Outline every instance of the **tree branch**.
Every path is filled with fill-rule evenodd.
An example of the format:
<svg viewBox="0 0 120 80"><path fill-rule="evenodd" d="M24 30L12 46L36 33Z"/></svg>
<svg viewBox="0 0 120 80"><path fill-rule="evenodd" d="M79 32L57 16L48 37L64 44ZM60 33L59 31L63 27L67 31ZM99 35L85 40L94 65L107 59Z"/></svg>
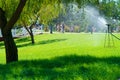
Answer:
<svg viewBox="0 0 120 80"><path fill-rule="evenodd" d="M22 11L24 7L27 0L20 0L19 4L15 12L12 16L11 18L6 25L4 29L5 33L6 32L12 29L12 28L19 18Z"/></svg>

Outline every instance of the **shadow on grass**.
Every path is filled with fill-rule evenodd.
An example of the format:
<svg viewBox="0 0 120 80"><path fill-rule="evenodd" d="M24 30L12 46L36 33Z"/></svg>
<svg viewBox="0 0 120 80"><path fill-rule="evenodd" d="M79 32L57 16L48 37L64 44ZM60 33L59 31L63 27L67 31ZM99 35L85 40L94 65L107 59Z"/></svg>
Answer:
<svg viewBox="0 0 120 80"><path fill-rule="evenodd" d="M46 40L38 42L35 42L35 44L32 44L31 41L30 37L24 37L26 38L22 38L15 40L16 43L18 48L21 47L31 46L35 45L39 45L48 44L56 42L64 41L68 39L60 39ZM1 49L4 48L4 43L2 42L0 42L0 47Z"/></svg>
<svg viewBox="0 0 120 80"><path fill-rule="evenodd" d="M20 38L15 40L16 43L20 43L29 42L30 45L30 41L31 41L29 37L23 37L25 38ZM4 46L4 42L2 42L4 41L0 42L0 49L6 48ZM27 47L28 44L29 43L25 44Z"/></svg>
<svg viewBox="0 0 120 80"><path fill-rule="evenodd" d="M3 49L4 47L4 42L0 42L0 49Z"/></svg>
<svg viewBox="0 0 120 80"><path fill-rule="evenodd" d="M23 42L27 42L23 40L24 41L20 41L23 43L25 44L20 44L16 46L19 47L24 47L28 46L39 45L48 44L56 42L65 41L67 39L54 39L52 40L46 40L38 42L35 42L35 44L32 44L32 43L28 41L29 42L25 43Z"/></svg>
<svg viewBox="0 0 120 80"><path fill-rule="evenodd" d="M69 55L71 56L66 56L58 57L48 60L49 59L40 60L22 61L17 62L5 65L0 65L1 72L0 73L0 78L2 79L4 78L6 80L7 78L20 79L28 79L32 80L36 79L48 80L82 80L80 79L87 80L117 80L120 76L120 57L116 57L102 58L98 58L89 56L85 56Z"/></svg>
<svg viewBox="0 0 120 80"><path fill-rule="evenodd" d="M26 42L31 41L30 37L22 37L24 38L20 38L16 40L16 43Z"/></svg>

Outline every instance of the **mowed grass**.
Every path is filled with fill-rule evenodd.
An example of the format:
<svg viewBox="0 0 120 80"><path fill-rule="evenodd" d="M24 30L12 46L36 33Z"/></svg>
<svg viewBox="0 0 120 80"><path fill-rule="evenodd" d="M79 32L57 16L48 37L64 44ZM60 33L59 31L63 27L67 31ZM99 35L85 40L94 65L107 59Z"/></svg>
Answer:
<svg viewBox="0 0 120 80"><path fill-rule="evenodd" d="M115 45L111 47L104 47L105 38L105 34L101 33L95 33L91 35L90 33L70 33L60 34L56 33L54 34L50 34L36 35L35 38L35 43L36 44L32 45L29 37L20 38L15 40L16 43L18 48L19 56L19 62L15 62L10 64L5 65L5 55L4 46L3 42L0 42L0 64L1 62L0 68L1 72L0 73L0 79L3 80L118 80L120 77L120 40L113 38ZM114 34L119 37L120 37L120 34ZM111 43L112 45L112 39L110 39L111 41L110 45ZM106 46L108 43L108 41L106 41Z"/></svg>

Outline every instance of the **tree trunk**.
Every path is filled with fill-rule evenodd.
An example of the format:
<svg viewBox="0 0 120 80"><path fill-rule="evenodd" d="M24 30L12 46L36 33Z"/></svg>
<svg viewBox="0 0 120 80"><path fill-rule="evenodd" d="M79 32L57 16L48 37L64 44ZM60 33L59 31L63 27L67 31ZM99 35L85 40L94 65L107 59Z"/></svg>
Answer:
<svg viewBox="0 0 120 80"><path fill-rule="evenodd" d="M27 28L27 27L24 21L22 21L26 30L27 30L31 38L31 41L33 45L35 42L33 33L32 28L33 24L29 27L31 28Z"/></svg>
<svg viewBox="0 0 120 80"><path fill-rule="evenodd" d="M0 26L2 33L2 35L4 39L5 48L6 52L6 63L9 63L14 61L18 61L18 51L15 43L12 36L11 30L13 27L13 26L17 21L18 20L21 13L23 9L23 7L24 7L27 0L20 0L19 4L16 10L13 14L9 21L7 23L7 18L5 17L5 13L0 7Z"/></svg>
<svg viewBox="0 0 120 80"><path fill-rule="evenodd" d="M5 47L6 55L6 63L9 63L14 61L18 61L18 52L17 47L12 36L12 35L11 31L9 31L6 33L5 34L3 29L2 31L2 33L4 40Z"/></svg>
<svg viewBox="0 0 120 80"><path fill-rule="evenodd" d="M30 26L30 33L31 31L30 35L32 43L33 45L35 43L34 38L33 31L32 30L32 26Z"/></svg>
<svg viewBox="0 0 120 80"><path fill-rule="evenodd" d="M54 33L53 32L51 24L50 27L50 34Z"/></svg>
<svg viewBox="0 0 120 80"><path fill-rule="evenodd" d="M5 29L4 29L7 23L7 19L6 19L4 11L1 9L0 12L1 13L0 18L0 22L1 30L4 41L6 54L6 63L13 62L14 61L18 61L18 55L17 52L18 54L17 48L12 36L11 30L10 30L6 32Z"/></svg>

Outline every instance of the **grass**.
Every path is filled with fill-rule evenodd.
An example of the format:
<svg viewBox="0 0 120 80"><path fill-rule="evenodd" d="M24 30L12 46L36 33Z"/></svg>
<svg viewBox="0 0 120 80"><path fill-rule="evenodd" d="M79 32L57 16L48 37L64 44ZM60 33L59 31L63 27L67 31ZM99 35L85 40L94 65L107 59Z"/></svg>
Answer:
<svg viewBox="0 0 120 80"><path fill-rule="evenodd" d="M118 80L120 77L120 51L119 53L120 47L120 41L114 38L115 46L113 47L105 47L104 49L105 34L99 33L100 34L97 33L92 35L88 33L89 34L79 33L81 34L71 33L66 33L64 34L47 34L39 35L35 36L35 40L36 42L33 46L30 41L30 38L23 38L17 39L15 40L18 47L19 53L19 62L15 62L10 64L5 65L5 58L4 45L1 41L0 44L0 71L1 69L0 75L0 79L3 80L52 80ZM114 34L119 37L120 35L120 34Z"/></svg>

